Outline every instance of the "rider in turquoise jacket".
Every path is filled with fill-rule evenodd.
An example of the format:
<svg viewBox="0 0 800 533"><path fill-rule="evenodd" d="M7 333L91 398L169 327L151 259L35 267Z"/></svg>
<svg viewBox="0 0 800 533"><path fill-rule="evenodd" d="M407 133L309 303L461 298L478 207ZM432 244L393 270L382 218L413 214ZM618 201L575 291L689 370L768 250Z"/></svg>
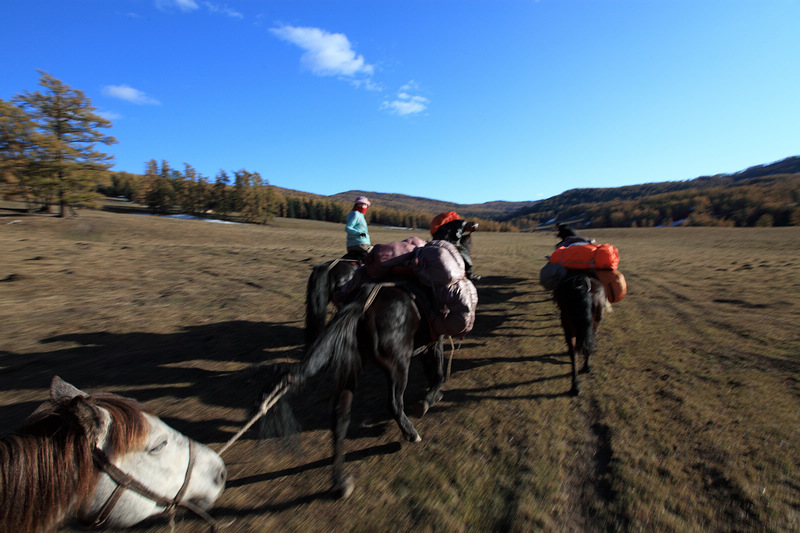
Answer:
<svg viewBox="0 0 800 533"><path fill-rule="evenodd" d="M371 248L371 244L365 215L367 208L371 205L368 199L363 196L358 196L355 201L353 209L349 213L347 217L345 230L347 235L346 243L348 255L361 260L368 253Z"/></svg>

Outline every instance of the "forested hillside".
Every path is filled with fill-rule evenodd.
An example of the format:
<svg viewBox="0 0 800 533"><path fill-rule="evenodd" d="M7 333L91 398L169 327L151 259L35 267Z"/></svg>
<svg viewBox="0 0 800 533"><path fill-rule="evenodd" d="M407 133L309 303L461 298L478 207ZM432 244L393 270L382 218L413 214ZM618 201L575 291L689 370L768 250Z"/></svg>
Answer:
<svg viewBox="0 0 800 533"><path fill-rule="evenodd" d="M28 212L50 213L57 206L62 217L75 213L75 208L95 205L100 195L125 198L154 213L179 213L264 224L276 216L343 223L355 197L366 194L373 204L367 215L369 223L415 228L428 228L432 216L450 210L479 223L483 231L530 231L548 228L557 223L596 227L645 227L675 225L726 226L777 226L800 225L800 155L734 173L700 177L693 180L644 184L624 187L573 189L543 201L494 201L477 204L462 204L401 194L353 190L326 196L274 186L257 172L240 169L229 174L221 169L213 179L199 173L186 162L182 171L166 161L148 160L144 175L110 171L112 156L97 150L95 144L115 145L116 139L99 131L112 125L98 114L85 95L44 72L40 81L43 91L16 95L10 102L0 101L0 199L22 204Z"/></svg>
<svg viewBox="0 0 800 533"><path fill-rule="evenodd" d="M484 220L484 228L508 231L530 231L548 228L560 221L580 226L603 227L646 227L672 225L718 226L783 226L800 224L800 157L795 156L767 165L758 165L736 173L700 177L692 180L643 184L623 187L574 189L542 201L490 202L479 204L459 204L418 197L359 190L340 193L326 197L278 188L285 197L316 198L319 202L334 201L347 206L355 196L363 194L371 198L377 208L399 213L424 213L428 215L450 210L456 211L464 217ZM418 222L421 226L427 220L424 216Z"/></svg>
<svg viewBox="0 0 800 533"><path fill-rule="evenodd" d="M800 157L794 156L772 164L752 167L737 173L703 177L688 181L655 183L614 188L574 189L524 208L502 220L524 231L550 226L555 222L564 222L595 227L643 227L668 225L729 226L777 226L800 225Z"/></svg>
<svg viewBox="0 0 800 533"><path fill-rule="evenodd" d="M335 194L328 198L346 203L352 202L353 198L362 194L376 200L381 206L386 208L434 214L449 211L456 211L464 217L492 219L497 220L517 212L536 203L535 201L522 201L516 202L496 201L477 204L460 204L408 195L353 190Z"/></svg>

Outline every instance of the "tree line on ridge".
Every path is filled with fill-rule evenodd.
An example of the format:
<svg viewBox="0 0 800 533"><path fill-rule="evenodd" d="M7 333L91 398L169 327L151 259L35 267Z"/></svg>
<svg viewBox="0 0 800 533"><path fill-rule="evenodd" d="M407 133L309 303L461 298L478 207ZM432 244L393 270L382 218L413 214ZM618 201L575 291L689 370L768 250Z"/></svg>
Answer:
<svg viewBox="0 0 800 533"><path fill-rule="evenodd" d="M122 196L156 213L183 213L266 225L274 217L302 218L343 223L351 205L336 199L311 195L294 195L278 191L257 173L242 169L228 173L222 169L213 180L199 173L187 163L181 172L166 161L147 161L144 175L109 171L113 157L94 148L98 144L113 145L116 139L99 131L112 123L99 115L84 94L42 71L39 85L45 90L18 94L9 103L0 99L0 185L5 198L24 200L29 211L48 212L56 206L61 217L73 213L75 207L93 206L101 196ZM586 227L645 227L678 225L715 226L800 226L800 158L792 157L772 165L753 167L736 175L699 178L695 180L602 189L576 189L524 207L513 213L499 213L475 219L484 231L530 231L550 227L554 222L571 221ZM369 223L410 228L427 228L434 213L427 212L411 201L404 205L401 195L393 195L392 208L381 207L377 201L368 212Z"/></svg>

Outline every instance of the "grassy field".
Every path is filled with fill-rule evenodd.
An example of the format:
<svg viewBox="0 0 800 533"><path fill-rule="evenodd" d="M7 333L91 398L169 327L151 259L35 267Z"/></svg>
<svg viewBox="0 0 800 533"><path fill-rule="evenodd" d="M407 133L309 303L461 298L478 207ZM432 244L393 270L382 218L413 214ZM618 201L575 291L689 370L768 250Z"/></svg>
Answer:
<svg viewBox="0 0 800 533"><path fill-rule="evenodd" d="M476 233L473 256L480 300L475 328L456 348L443 400L422 418L411 417L424 441L407 444L386 411L386 381L373 367L364 372L356 397L346 468L356 479L356 490L347 501L326 498L330 480L329 385L324 375L291 399L302 428L295 438L260 441L250 434L225 453L230 483L211 514L223 522L235 520L226 531L595 531L800 530L800 334L800 228L749 229L669 228L586 231L587 236L617 245L630 291L602 324L592 374L583 379L581 397L569 397L569 362L552 302L538 283L538 271L556 241L551 234ZM279 218L265 228L82 210L79 219L0 216L0 428L14 429L45 397L54 374L84 389L115 391L141 400L176 429L217 449L239 428L258 399L265 365L302 356L305 283L312 266L342 254L345 240L342 225ZM416 361L406 397L409 414L421 398L425 383ZM371 228L373 243L399 240L426 232ZM177 532L203 531L206 525L189 514L178 519ZM167 520L153 519L136 531L168 531Z"/></svg>

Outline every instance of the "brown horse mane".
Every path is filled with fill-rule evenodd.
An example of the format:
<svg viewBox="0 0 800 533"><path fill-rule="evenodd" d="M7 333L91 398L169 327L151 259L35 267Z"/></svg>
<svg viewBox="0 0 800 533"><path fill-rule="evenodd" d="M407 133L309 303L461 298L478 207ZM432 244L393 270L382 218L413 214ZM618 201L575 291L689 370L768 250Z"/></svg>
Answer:
<svg viewBox="0 0 800 533"><path fill-rule="evenodd" d="M109 412L112 421L107 442L110 457L143 447L149 427L142 413L148 411L135 401L111 394L103 393L90 396L78 396L67 402L42 404L15 432L0 437L0 530L24 532L55 531L62 522L75 516L79 508L87 503L97 481L98 471L93 467L92 452L97 424L95 406L104 408Z"/></svg>

